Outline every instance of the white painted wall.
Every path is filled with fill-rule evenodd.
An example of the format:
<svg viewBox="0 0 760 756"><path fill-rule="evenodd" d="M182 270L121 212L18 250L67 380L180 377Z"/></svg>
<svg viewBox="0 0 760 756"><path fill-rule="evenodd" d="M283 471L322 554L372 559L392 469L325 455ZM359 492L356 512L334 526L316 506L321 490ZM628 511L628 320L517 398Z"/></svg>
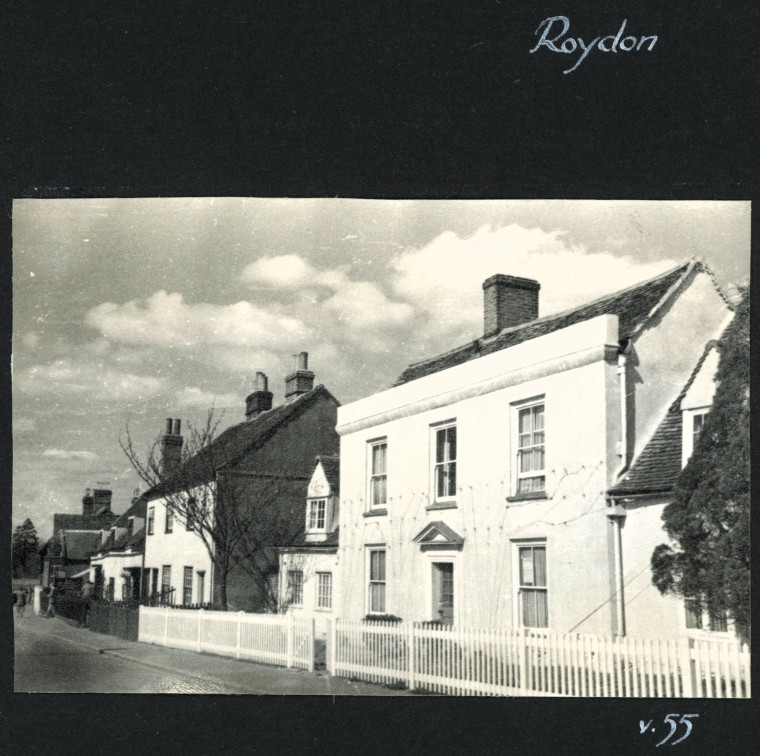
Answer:
<svg viewBox="0 0 760 756"><path fill-rule="evenodd" d="M698 273L693 280L634 341L634 354L630 360L631 368L630 390L635 394L635 424L634 455L638 455L654 433L667 409L682 389L700 358L708 341L719 338L733 314L720 297L707 273Z"/></svg>
<svg viewBox="0 0 760 756"><path fill-rule="evenodd" d="M367 545L384 544L387 551L387 611L408 620L431 620L431 562L454 560L455 623L473 626L514 626L516 601L515 554L519 539L546 539L550 630L609 633L612 613L608 603L611 576L609 529L604 509L608 459L616 457L610 450L608 407L607 393L617 387L616 362L605 361L605 345L617 343L617 317L604 316L377 394L338 409L338 430L341 436L341 472L340 559L343 578L342 617L357 618L367 614ZM506 498L514 493L515 421L512 404L541 395L545 397L548 500L509 503ZM433 460L430 425L456 419L458 448L456 508L430 510ZM367 517L368 441L385 435L388 443L388 515ZM465 539L463 551L423 552L413 538L429 523L440 519Z"/></svg>
<svg viewBox="0 0 760 756"><path fill-rule="evenodd" d="M184 522L180 516L175 513L172 533L165 533L166 507L164 498L147 502L148 511L155 506L155 524L153 536L146 533L145 546L145 569L158 569L158 590L161 591L162 569L164 565L171 565L171 585L175 590L175 603L181 603L183 594L183 581L184 567L189 566L193 568L193 603L207 603L211 601L212 581L212 562L205 545L199 535L194 531L187 531ZM198 593L198 571L205 571L204 590L202 600Z"/></svg>
<svg viewBox="0 0 760 756"><path fill-rule="evenodd" d="M114 599L118 601L122 600L123 585L127 582L122 574L123 570L142 567L142 553L134 554L130 552L119 553L115 552L109 554L91 558L89 579L94 583L96 571L95 566L101 566L103 575L104 597L107 593L110 578L114 578Z"/></svg>
<svg viewBox="0 0 760 756"><path fill-rule="evenodd" d="M297 553L280 553L280 597L286 612L301 617L313 618L315 622L315 631L319 637L325 637L327 630L327 620L340 616L338 602L340 592L338 583L339 577L338 553L320 553L298 552ZM301 570L303 574L303 601L301 605L287 604L287 574L289 570ZM328 572L332 574L332 607L329 609L317 607L318 572Z"/></svg>

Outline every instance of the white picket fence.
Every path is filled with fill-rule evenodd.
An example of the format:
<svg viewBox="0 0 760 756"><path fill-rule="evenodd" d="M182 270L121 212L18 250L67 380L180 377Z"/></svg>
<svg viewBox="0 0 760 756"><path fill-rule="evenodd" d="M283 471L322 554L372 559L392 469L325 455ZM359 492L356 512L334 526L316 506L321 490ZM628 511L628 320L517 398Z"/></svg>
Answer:
<svg viewBox="0 0 760 756"><path fill-rule="evenodd" d="M237 613L164 607L150 607L140 606L138 641L199 652L205 652L247 660L303 669L314 671L314 620L289 615Z"/></svg>
<svg viewBox="0 0 760 756"><path fill-rule="evenodd" d="M563 635L532 631L489 630L434 626L415 623L366 622L337 619L332 625L328 650L328 669L335 675L452 695L503 695L526 696L750 698L750 651L735 641L690 639L670 640L601 637L586 635Z"/></svg>

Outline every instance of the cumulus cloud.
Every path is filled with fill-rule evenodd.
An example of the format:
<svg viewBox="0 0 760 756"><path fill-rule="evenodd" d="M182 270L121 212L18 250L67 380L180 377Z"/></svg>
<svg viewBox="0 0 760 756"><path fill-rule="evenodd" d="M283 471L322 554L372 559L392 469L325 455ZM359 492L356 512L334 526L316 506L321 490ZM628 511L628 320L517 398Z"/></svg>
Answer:
<svg viewBox="0 0 760 756"><path fill-rule="evenodd" d="M309 330L304 323L289 315L278 313L273 307L260 307L247 300L228 305L219 305L206 303L190 304L184 302L181 294L159 290L144 301L134 300L121 305L110 302L102 304L87 312L86 323L100 331L102 335L117 342L170 347L195 347L210 344L225 344L239 346L264 347L302 341L307 338Z"/></svg>
<svg viewBox="0 0 760 756"><path fill-rule="evenodd" d="M70 450L66 450L55 448L49 448L43 451L42 456L47 457L64 460L80 460L90 462L94 461L98 459L98 455L88 451Z"/></svg>
<svg viewBox="0 0 760 756"><path fill-rule="evenodd" d="M665 259L654 263L635 263L632 259L602 251L590 251L582 245L572 244L561 231L548 231L512 224L499 227L484 225L471 236L463 238L452 232L442 233L424 247L404 250L392 262L391 285L397 294L412 305L427 332L446 334L456 332L462 339L478 334L482 327L482 281L497 272L536 279L541 285L539 304L540 316L557 312L656 275L676 265L677 261Z"/></svg>
<svg viewBox="0 0 760 756"><path fill-rule="evenodd" d="M177 394L177 402L180 407L192 407L209 408L213 406L217 408L234 407L242 407L243 403L240 397L234 393L217 394L213 392L204 391L198 387L183 387Z"/></svg>
<svg viewBox="0 0 760 756"><path fill-rule="evenodd" d="M101 363L92 363L63 357L49 364L31 366L19 379L19 387L26 393L33 396L53 396L64 395L89 401L132 401L152 397L166 389L166 381L161 378L119 371L105 366Z"/></svg>
<svg viewBox="0 0 760 756"><path fill-rule="evenodd" d="M307 307L319 304L316 316L323 328L347 326L346 336L357 336L362 328L387 329L408 323L413 319L414 309L407 303L391 300L375 281L357 281L348 276L348 266L324 269L317 269L298 255L290 254L285 256L264 257L247 266L241 274L241 281L252 287L265 286L285 291L307 292L302 305ZM329 292L326 297L310 296L307 291L316 288L325 289Z"/></svg>

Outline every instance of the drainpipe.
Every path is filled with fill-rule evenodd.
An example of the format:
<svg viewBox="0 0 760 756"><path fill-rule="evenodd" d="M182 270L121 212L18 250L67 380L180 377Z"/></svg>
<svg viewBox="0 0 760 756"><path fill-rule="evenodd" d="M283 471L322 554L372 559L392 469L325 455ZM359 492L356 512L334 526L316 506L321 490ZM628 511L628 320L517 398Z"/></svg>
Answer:
<svg viewBox="0 0 760 756"><path fill-rule="evenodd" d="M620 445L621 463L613 475L612 481L613 485L628 468L629 462L628 437L627 408L628 383L627 378L627 358L631 351L632 347L630 340L620 352L618 356L618 367L617 369L620 393L621 440Z"/></svg>
<svg viewBox="0 0 760 756"><path fill-rule="evenodd" d="M610 499L609 510L606 514L613 524L613 549L615 568L615 596L616 618L616 636L625 636L625 614L624 581L622 542L622 529L626 514L625 507Z"/></svg>
<svg viewBox="0 0 760 756"><path fill-rule="evenodd" d="M613 548L615 579L616 635L625 637L624 570L623 566L622 529L626 514L625 507L619 504L612 498L608 501L609 510L606 516L611 520L613 527ZM627 408L628 383L627 378L627 359L633 347L630 339L618 355L618 375L620 394L621 439L620 444L621 463L615 471L612 480L613 486L627 470L629 462Z"/></svg>

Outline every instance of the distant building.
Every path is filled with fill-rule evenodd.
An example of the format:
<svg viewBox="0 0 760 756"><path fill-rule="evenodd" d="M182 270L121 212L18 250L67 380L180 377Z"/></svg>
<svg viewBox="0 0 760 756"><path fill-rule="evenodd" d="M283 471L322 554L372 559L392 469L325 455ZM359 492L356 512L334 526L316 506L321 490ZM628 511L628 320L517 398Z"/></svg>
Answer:
<svg viewBox="0 0 760 756"><path fill-rule="evenodd" d="M231 481L240 493L235 505L255 507L257 503L276 491L276 506L294 530L301 515L306 488L317 454L337 453L339 442L335 427L339 402L323 385L314 386L314 373L308 370L308 354L303 352L298 356L294 371L285 378L285 402L273 408L267 377L257 372L256 390L246 398L246 421L227 429L196 455L179 464L182 442L180 420L169 421L163 441L164 460L173 470L164 483L146 492L145 594L170 594L175 604L222 603L219 579L212 560L195 523L182 521L169 505L171 496L186 495L194 488L211 485L217 492ZM260 573L267 573L263 586L241 567L234 569L227 579L227 608L232 610L265 611L272 608L270 597L276 600L278 588L278 542L273 542L258 552Z"/></svg>
<svg viewBox="0 0 760 756"><path fill-rule="evenodd" d="M82 501L82 514L57 513L53 514L53 534L41 551L43 561L42 584L47 587L53 580L65 580L71 587L75 587L81 583L89 568L89 555L100 546L101 531L110 528L117 516L111 510L112 491L107 489L87 489Z"/></svg>
<svg viewBox="0 0 760 756"><path fill-rule="evenodd" d="M145 536L146 503L144 499L136 497L127 511L116 519L110 528L101 531L99 547L90 557L90 578L95 586L95 595L100 598L116 601L138 600L140 596L142 567Z"/></svg>

